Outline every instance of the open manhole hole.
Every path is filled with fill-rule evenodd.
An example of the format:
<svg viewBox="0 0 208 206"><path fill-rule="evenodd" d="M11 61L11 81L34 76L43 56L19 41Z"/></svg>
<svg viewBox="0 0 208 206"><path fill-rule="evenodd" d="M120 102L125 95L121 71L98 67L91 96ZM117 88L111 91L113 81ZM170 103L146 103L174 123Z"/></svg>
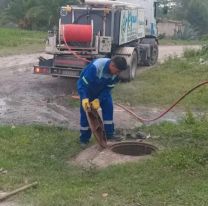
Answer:
<svg viewBox="0 0 208 206"><path fill-rule="evenodd" d="M149 155L157 150L158 149L154 146L146 143L132 142L123 142L121 143L115 144L111 146L111 151L113 151L115 153L124 155L135 156L140 156Z"/></svg>

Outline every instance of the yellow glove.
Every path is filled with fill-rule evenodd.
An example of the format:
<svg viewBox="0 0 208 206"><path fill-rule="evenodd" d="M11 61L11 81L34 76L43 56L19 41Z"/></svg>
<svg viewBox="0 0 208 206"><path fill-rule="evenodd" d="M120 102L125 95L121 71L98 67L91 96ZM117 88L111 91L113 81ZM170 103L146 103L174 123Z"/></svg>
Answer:
<svg viewBox="0 0 208 206"><path fill-rule="evenodd" d="M100 108L100 104L99 99L94 99L91 103L92 108L95 108L93 109L98 110Z"/></svg>
<svg viewBox="0 0 208 206"><path fill-rule="evenodd" d="M87 98L86 98L82 100L82 106L85 111L87 111L90 107L89 99Z"/></svg>

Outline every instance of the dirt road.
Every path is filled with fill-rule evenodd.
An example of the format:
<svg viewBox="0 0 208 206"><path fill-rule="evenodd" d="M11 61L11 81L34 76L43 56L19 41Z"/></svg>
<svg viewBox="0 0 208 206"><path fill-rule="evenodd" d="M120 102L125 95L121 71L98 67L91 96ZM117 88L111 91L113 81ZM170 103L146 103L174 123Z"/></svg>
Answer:
<svg viewBox="0 0 208 206"><path fill-rule="evenodd" d="M54 78L49 76L35 75L32 72L32 66L36 63L39 56L44 54L33 54L29 55L20 55L5 57L0 57L0 118L1 124L15 124L13 125L22 124L48 124L62 126L72 129L79 129L79 108L71 108L67 102L67 98L69 98L70 94L74 89L75 81L69 81L68 79ZM126 128L133 127L138 123L136 121L120 108L115 108L115 122L117 127ZM161 46L160 49L159 61L163 61L167 56L176 54L180 56L186 47L182 46ZM173 119L171 112L166 118ZM153 107L152 113L157 112ZM141 108L144 112L145 108ZM198 48L195 45L194 48Z"/></svg>
<svg viewBox="0 0 208 206"><path fill-rule="evenodd" d="M70 128L74 128L78 123L77 114L69 108L62 106L61 101L61 96L69 95L71 90L70 85L74 85L71 81L71 83L66 79L53 78L49 76L35 75L32 72L32 65L37 61L38 55L23 55L8 57L0 58L0 72L1 76L0 87L0 120L2 124L28 124L37 123L61 125L66 126Z"/></svg>
<svg viewBox="0 0 208 206"><path fill-rule="evenodd" d="M198 45L184 46L174 46L170 45L172 46L160 46L159 49L159 60L160 62L164 62L169 56L174 56L172 57L176 56L179 57L183 55L184 50L189 49L199 49L202 47Z"/></svg>

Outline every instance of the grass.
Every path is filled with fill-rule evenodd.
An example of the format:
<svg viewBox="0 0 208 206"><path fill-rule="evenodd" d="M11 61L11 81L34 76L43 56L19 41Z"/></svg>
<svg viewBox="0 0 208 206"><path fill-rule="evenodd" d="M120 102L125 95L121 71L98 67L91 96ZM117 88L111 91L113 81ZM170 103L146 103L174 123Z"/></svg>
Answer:
<svg viewBox="0 0 208 206"><path fill-rule="evenodd" d="M47 34L43 32L33 31L29 31L18 29L12 29L0 28L0 55L7 55L23 53L30 53L43 51L44 45L45 45L44 40L46 38Z"/></svg>
<svg viewBox="0 0 208 206"><path fill-rule="evenodd" d="M78 133L61 128L40 126L18 127L2 126L0 130L0 166L9 172L4 175L0 175L0 180L1 184L0 189L5 191L10 190L28 182L38 181L39 184L37 188L30 189L22 193L18 194L14 200L18 199L20 205L57 206L83 205L88 206L134 206L138 205L147 206L160 206L165 205L180 206L189 205L200 206L208 204L208 151L207 153L208 139L207 135L208 131L207 125L208 123L207 119L199 120L195 120L191 115L177 125L169 123L164 123L138 129L150 133L152 137L151 142L164 148L158 153L154 154L154 158L146 161L114 166L101 170L97 170L94 168L84 169L73 165L70 160L72 157L80 151L77 141Z"/></svg>
<svg viewBox="0 0 208 206"><path fill-rule="evenodd" d="M188 40L172 39L167 39L163 38L165 39L159 39L159 45L199 45L203 44L208 40L204 41L206 40Z"/></svg>
<svg viewBox="0 0 208 206"><path fill-rule="evenodd" d="M115 101L130 105L136 106L137 105L154 106L158 107L163 106L168 106L190 89L195 86L199 83L208 79L207 65L206 61L208 60L207 50L206 48L202 51L197 52L193 50L187 50L184 55L184 58L169 58L166 62L151 69L143 72L138 75L135 80L129 83L120 84L114 90L113 94ZM198 109L202 110L207 109L208 99L208 88L204 86L193 92L182 101L179 106L185 108Z"/></svg>

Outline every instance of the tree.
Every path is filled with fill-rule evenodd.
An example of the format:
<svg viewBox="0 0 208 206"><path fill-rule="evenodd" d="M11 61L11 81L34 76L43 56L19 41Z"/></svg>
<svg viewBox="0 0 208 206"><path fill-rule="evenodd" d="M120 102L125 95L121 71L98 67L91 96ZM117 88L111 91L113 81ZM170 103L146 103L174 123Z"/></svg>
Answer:
<svg viewBox="0 0 208 206"><path fill-rule="evenodd" d="M60 7L67 4L71 4L77 2L74 0L70 0L72 1L66 0L9 0L8 8L4 10L4 18L6 17L11 21L17 24L19 28L30 29L47 29L51 23L52 18L54 23L54 24L58 22L59 11Z"/></svg>
<svg viewBox="0 0 208 206"><path fill-rule="evenodd" d="M184 20L190 23L190 24L198 33L202 35L207 33L208 31L208 1L206 0L160 0L160 7L163 8L167 8L168 13L165 15L161 15L161 17L165 17L176 20Z"/></svg>
<svg viewBox="0 0 208 206"><path fill-rule="evenodd" d="M8 1L6 0L0 0L0 10L2 10L8 5Z"/></svg>
<svg viewBox="0 0 208 206"><path fill-rule="evenodd" d="M186 17L187 21L191 23L191 24L201 35L206 34L208 33L208 2L206 1L200 0L200 1L195 0L191 0L189 4L189 5L188 9L186 13Z"/></svg>

